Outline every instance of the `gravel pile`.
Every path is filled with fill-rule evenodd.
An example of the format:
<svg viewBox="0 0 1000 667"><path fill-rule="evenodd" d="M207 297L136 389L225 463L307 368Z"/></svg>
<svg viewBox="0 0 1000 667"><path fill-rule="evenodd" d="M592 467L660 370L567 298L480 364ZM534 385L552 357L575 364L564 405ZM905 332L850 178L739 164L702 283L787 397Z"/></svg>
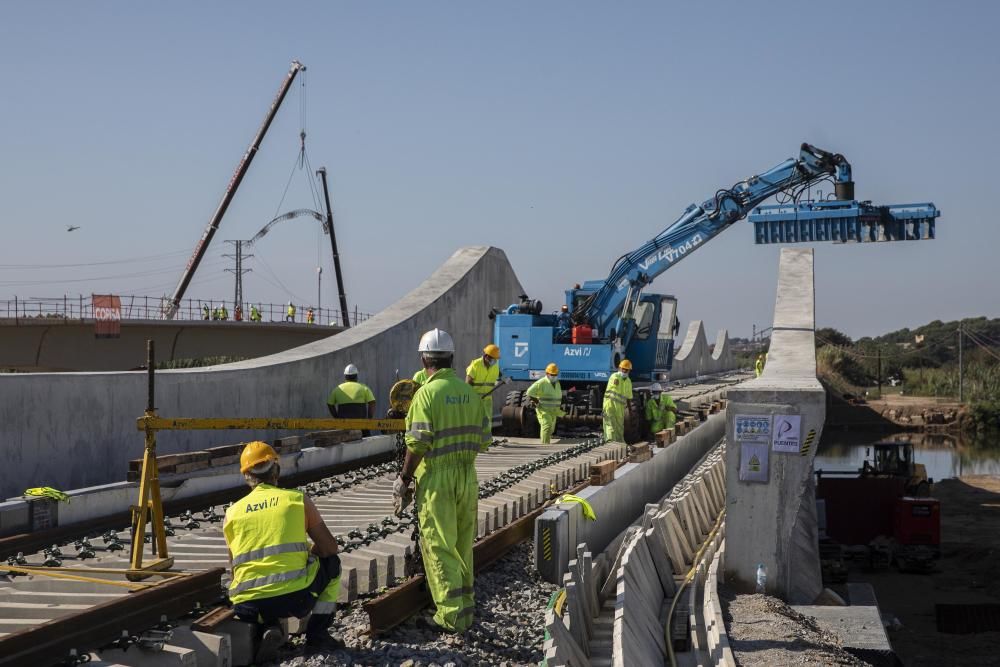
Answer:
<svg viewBox="0 0 1000 667"><path fill-rule="evenodd" d="M348 649L324 655L303 657L300 651L288 651L282 665L290 667L316 667L332 665L402 665L406 667L444 667L470 665L509 667L537 664L543 658L544 614L548 601L557 587L539 579L532 564L533 556L531 543L518 546L476 579L476 618L472 627L461 635L441 634L416 628L412 620L381 637L371 638L362 634L367 628L367 616L358 603L338 610L331 633L346 643Z"/></svg>
<svg viewBox="0 0 1000 667"><path fill-rule="evenodd" d="M820 628L815 619L797 612L780 600L763 594L735 595L720 587L723 614L731 646L737 663L744 667L791 665L822 666L838 665L863 666L868 664L844 650L838 637Z"/></svg>

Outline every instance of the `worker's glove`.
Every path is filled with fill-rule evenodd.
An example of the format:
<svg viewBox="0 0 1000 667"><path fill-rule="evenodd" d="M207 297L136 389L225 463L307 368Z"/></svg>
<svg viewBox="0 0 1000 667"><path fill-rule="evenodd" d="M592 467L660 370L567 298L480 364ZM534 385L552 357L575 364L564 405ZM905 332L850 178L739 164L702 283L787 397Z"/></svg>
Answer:
<svg viewBox="0 0 1000 667"><path fill-rule="evenodd" d="M500 377L495 381L494 386L497 387L507 384L511 382L511 377Z"/></svg>
<svg viewBox="0 0 1000 667"><path fill-rule="evenodd" d="M399 518L413 500L413 488L412 483L406 483L401 476L396 478L393 485L393 500L394 514Z"/></svg>

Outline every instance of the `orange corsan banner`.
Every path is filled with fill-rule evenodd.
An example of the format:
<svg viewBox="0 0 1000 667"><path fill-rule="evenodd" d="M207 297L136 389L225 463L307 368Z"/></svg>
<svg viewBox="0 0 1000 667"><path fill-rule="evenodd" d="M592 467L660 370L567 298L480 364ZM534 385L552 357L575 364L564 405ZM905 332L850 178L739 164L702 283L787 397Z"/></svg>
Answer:
<svg viewBox="0 0 1000 667"><path fill-rule="evenodd" d="M115 295L102 295L92 294L92 303L95 322L95 338L120 338L121 307L120 297Z"/></svg>

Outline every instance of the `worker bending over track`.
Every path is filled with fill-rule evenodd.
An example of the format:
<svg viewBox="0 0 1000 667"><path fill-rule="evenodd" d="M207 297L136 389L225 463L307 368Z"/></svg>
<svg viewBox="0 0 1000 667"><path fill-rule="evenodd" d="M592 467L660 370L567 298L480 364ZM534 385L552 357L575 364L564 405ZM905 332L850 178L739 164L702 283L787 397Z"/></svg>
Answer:
<svg viewBox="0 0 1000 667"><path fill-rule="evenodd" d="M659 383L655 383L650 387L651 397L646 403L646 417L653 435L662 430L673 428L676 422L676 404Z"/></svg>
<svg viewBox="0 0 1000 667"><path fill-rule="evenodd" d="M546 376L538 380L530 386L526 393L536 405L536 412L540 427L540 438L542 444L549 444L556 425L557 418L565 415L565 412L561 409L562 395L561 387L558 381L559 368L555 363L549 363L546 368Z"/></svg>
<svg viewBox="0 0 1000 667"><path fill-rule="evenodd" d="M236 616L241 620L259 624L257 662L273 660L285 639L278 620L290 617L302 618L312 612L306 628L306 646L314 651L331 651L343 648L343 644L329 635L329 629L339 591L341 570L337 542L327 527L314 503L302 491L278 488L276 484L280 474L279 458L274 449L264 442L256 441L248 444L241 453L240 468L252 492L227 508L223 529L231 563L232 579L228 592ZM313 540L311 548L306 536Z"/></svg>
<svg viewBox="0 0 1000 667"><path fill-rule="evenodd" d="M500 358L500 350L496 345L491 343L484 348L482 356L470 362L466 370L466 383L472 386L479 396L486 416L492 423L493 409L492 391L500 383L499 376L499 366L497 362Z"/></svg>
<svg viewBox="0 0 1000 667"><path fill-rule="evenodd" d="M456 375L452 367L455 348L451 336L445 331L435 329L423 334L418 347L422 363L428 374L428 381L415 394L406 418L406 453L403 468L393 487L394 503L399 514L413 496L410 484L416 480L415 497L420 536L420 544L426 577L436 609L432 624L437 628L453 632L462 632L472 625L475 607L473 576L473 543L477 529L478 486L475 463L478 452L486 450L491 441L490 421L484 416L479 395Z"/></svg>
<svg viewBox="0 0 1000 667"><path fill-rule="evenodd" d="M619 364L619 370L611 375L606 387L603 402L602 410L604 436L608 441L625 442L624 431L624 422L629 400L633 398L632 385L629 375L633 365L628 359L623 359Z"/></svg>

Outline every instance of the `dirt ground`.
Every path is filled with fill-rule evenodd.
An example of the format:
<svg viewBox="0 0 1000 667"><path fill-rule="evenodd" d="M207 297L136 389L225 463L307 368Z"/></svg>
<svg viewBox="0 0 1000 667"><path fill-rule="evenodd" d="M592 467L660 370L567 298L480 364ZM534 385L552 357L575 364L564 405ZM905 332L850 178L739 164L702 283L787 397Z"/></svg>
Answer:
<svg viewBox="0 0 1000 667"><path fill-rule="evenodd" d="M936 667L944 665L1000 665L1000 632L960 635L939 633L936 628L935 603L1000 603L1000 476L966 476L958 479L947 479L934 485L933 495L941 501L942 527L942 554L937 571L929 574L907 574L893 570L875 573L852 568L850 581L866 581L873 585L884 620L894 615L903 626L896 630L889 629L889 639L905 667Z"/></svg>

